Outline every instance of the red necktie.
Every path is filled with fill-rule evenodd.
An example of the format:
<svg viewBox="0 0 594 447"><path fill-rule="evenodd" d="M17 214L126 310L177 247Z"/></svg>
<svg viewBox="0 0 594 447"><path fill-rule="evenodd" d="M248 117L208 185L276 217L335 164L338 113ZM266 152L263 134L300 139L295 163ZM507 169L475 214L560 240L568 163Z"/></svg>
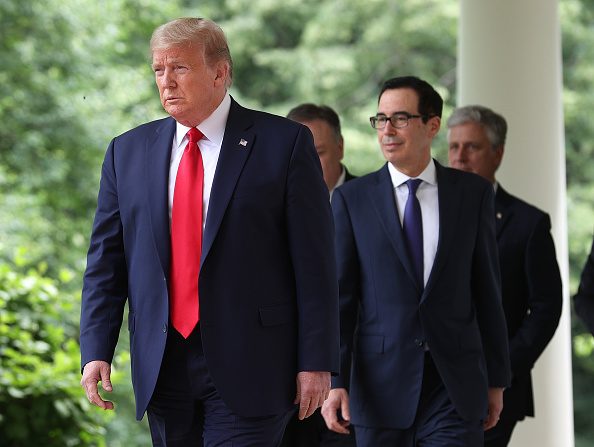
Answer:
<svg viewBox="0 0 594 447"><path fill-rule="evenodd" d="M184 338L188 337L198 322L199 314L198 280L199 276L202 240L203 197L204 171L201 153L197 142L204 136L197 128L191 128L188 133L189 141L182 156L176 177L172 210L171 235L170 315L173 326Z"/></svg>

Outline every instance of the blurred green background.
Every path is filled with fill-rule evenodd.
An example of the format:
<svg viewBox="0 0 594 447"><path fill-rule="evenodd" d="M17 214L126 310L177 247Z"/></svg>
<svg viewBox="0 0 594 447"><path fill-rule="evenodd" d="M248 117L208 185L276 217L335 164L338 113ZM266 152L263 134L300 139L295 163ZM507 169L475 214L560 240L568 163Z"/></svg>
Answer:
<svg viewBox="0 0 594 447"><path fill-rule="evenodd" d="M54 0L48 3L29 0L0 0L0 445L8 447L35 446L98 446L121 447L150 445L146 422L135 423L129 372L126 330L122 331L113 377L116 412L106 412L90 407L79 385L78 325L81 282L103 155L110 138L143 122L164 116L149 65L148 41L155 26L179 16L203 16L217 21L227 33L235 66L232 94L243 105L283 115L299 102L327 103L341 115L346 148L345 164L357 175L379 168L383 162L367 118L374 113L378 87L385 78L412 73L435 85L446 101L445 118L455 105L458 0L409 0L405 2L370 0L204 0L198 3L187 0ZM581 269L589 252L594 226L594 80L594 0L559 0L562 28L571 290L574 294ZM576 446L594 445L594 340L575 317L572 324ZM444 131L434 143L434 155L447 164Z"/></svg>

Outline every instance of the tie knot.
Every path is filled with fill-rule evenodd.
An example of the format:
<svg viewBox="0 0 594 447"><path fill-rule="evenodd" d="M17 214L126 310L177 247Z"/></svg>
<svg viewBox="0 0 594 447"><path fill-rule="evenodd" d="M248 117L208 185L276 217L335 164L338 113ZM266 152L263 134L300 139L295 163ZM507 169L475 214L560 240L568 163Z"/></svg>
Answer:
<svg viewBox="0 0 594 447"><path fill-rule="evenodd" d="M187 133L190 142L196 143L196 144L202 139L203 135L197 128L193 127Z"/></svg>
<svg viewBox="0 0 594 447"><path fill-rule="evenodd" d="M418 188L422 181L421 179L416 178L414 179L410 179L406 181L409 190L409 194L411 194L415 195Z"/></svg>

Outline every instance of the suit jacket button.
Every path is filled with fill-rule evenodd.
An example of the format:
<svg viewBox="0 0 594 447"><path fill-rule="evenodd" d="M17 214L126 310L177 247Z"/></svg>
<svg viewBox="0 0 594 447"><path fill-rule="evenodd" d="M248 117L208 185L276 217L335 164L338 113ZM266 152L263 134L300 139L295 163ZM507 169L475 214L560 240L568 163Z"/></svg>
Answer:
<svg viewBox="0 0 594 447"><path fill-rule="evenodd" d="M162 329L162 330L165 334L167 331L167 324L163 324Z"/></svg>
<svg viewBox="0 0 594 447"><path fill-rule="evenodd" d="M424 345L424 341L420 339L415 339L414 341L417 346L419 347L423 347Z"/></svg>

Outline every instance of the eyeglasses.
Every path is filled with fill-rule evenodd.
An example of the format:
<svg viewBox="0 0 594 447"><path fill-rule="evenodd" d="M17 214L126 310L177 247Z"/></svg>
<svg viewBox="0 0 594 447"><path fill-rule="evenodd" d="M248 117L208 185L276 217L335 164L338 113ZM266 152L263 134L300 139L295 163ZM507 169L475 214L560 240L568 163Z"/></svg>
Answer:
<svg viewBox="0 0 594 447"><path fill-rule="evenodd" d="M428 115L415 115L405 112L399 112L401 113L396 113L389 117L383 114L379 114L375 116L369 118L372 128L377 129L384 129L389 120L393 128L403 128L408 126L408 120L415 118L424 118Z"/></svg>

